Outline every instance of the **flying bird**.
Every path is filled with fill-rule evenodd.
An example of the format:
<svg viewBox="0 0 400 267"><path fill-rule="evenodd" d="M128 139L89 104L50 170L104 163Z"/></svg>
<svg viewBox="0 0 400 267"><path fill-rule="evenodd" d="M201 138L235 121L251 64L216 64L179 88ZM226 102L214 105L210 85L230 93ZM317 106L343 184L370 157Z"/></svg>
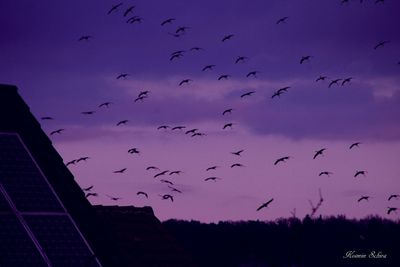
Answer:
<svg viewBox="0 0 400 267"><path fill-rule="evenodd" d="M89 191L95 186L92 185L86 188L83 188L83 191Z"/></svg>
<svg viewBox="0 0 400 267"><path fill-rule="evenodd" d="M187 29L191 28L190 27L186 27L185 26L181 27L178 27L176 31L174 32L177 34L181 33L179 32L185 33Z"/></svg>
<svg viewBox="0 0 400 267"><path fill-rule="evenodd" d="M168 174L171 175L175 175L173 174L179 175L184 172L181 171L179 170L176 171L172 171Z"/></svg>
<svg viewBox="0 0 400 267"><path fill-rule="evenodd" d="M228 113L230 113L228 114L232 113L233 109L231 108L224 110L222 114L223 115L224 115Z"/></svg>
<svg viewBox="0 0 400 267"><path fill-rule="evenodd" d="M173 130L181 130L187 127L185 126L176 126L171 129Z"/></svg>
<svg viewBox="0 0 400 267"><path fill-rule="evenodd" d="M129 121L127 120L121 120L123 121L119 121L116 125L118 126L123 125L127 125L125 124Z"/></svg>
<svg viewBox="0 0 400 267"><path fill-rule="evenodd" d="M224 42L229 40L233 37L235 36L232 34L228 34L230 35L226 35L222 38L222 42Z"/></svg>
<svg viewBox="0 0 400 267"><path fill-rule="evenodd" d="M275 92L274 93L271 97L271 99L272 99L278 96L279 98L280 96L283 92L284 91L279 91L279 90Z"/></svg>
<svg viewBox="0 0 400 267"><path fill-rule="evenodd" d="M240 97L243 98L247 96L250 96L256 92L254 91L250 91L248 92L247 92L241 95Z"/></svg>
<svg viewBox="0 0 400 267"><path fill-rule="evenodd" d="M158 172L155 176L154 174L154 178L156 178L160 176L164 175L170 171L168 170L164 171L163 171L159 173Z"/></svg>
<svg viewBox="0 0 400 267"><path fill-rule="evenodd" d="M115 11L121 6L122 6L123 3L119 3L119 4L112 6L112 8L108 11L107 15L108 13L108 15Z"/></svg>
<svg viewBox="0 0 400 267"><path fill-rule="evenodd" d="M147 97L150 91L146 90L147 91L141 91L138 95L138 97Z"/></svg>
<svg viewBox="0 0 400 267"><path fill-rule="evenodd" d="M68 162L67 161L66 166L72 165L76 165L74 164L78 161L76 160L72 160Z"/></svg>
<svg viewBox="0 0 400 267"><path fill-rule="evenodd" d="M168 185L173 185L173 183L171 181L163 179L161 179L160 182L170 184Z"/></svg>
<svg viewBox="0 0 400 267"><path fill-rule="evenodd" d="M312 57L310 56L302 56L301 61L300 59L300 64L302 64L306 61L310 61L308 60Z"/></svg>
<svg viewBox="0 0 400 267"><path fill-rule="evenodd" d="M57 129L59 130L52 131L50 134L50 136L56 134L62 134L60 133L66 129Z"/></svg>
<svg viewBox="0 0 400 267"><path fill-rule="evenodd" d="M377 48L382 47L386 44L390 42L391 41L383 41L381 42L380 42L376 45L374 46L374 50L379 49Z"/></svg>
<svg viewBox="0 0 400 267"><path fill-rule="evenodd" d="M110 199L114 201L117 201L123 198L119 197L114 197L106 194L106 196L110 198Z"/></svg>
<svg viewBox="0 0 400 267"><path fill-rule="evenodd" d="M204 181L214 181L214 182L219 179L222 179L218 177L207 177L209 178L205 178Z"/></svg>
<svg viewBox="0 0 400 267"><path fill-rule="evenodd" d="M350 149L354 148L355 147L360 147L358 146L362 143L361 142L358 142L351 144L349 148Z"/></svg>
<svg viewBox="0 0 400 267"><path fill-rule="evenodd" d="M316 159L320 154L322 157L324 150L325 152L326 148L322 148L322 149L315 151L315 153L313 157L313 159Z"/></svg>
<svg viewBox="0 0 400 267"><path fill-rule="evenodd" d="M351 77L344 79L341 85L343 86L347 83L350 83L353 78Z"/></svg>
<svg viewBox="0 0 400 267"><path fill-rule="evenodd" d="M257 212L258 211L264 208L267 208L268 206L274 199L273 198L268 201L264 203L260 206L257 208Z"/></svg>
<svg viewBox="0 0 400 267"><path fill-rule="evenodd" d="M78 163L82 161L85 161L91 158L89 157L81 157L75 161L77 161L77 163Z"/></svg>
<svg viewBox="0 0 400 267"><path fill-rule="evenodd" d="M41 120L52 120L55 118L47 116L45 117L41 117Z"/></svg>
<svg viewBox="0 0 400 267"><path fill-rule="evenodd" d="M154 166L150 166L145 169L147 170L159 170L159 168Z"/></svg>
<svg viewBox="0 0 400 267"><path fill-rule="evenodd" d="M137 192L138 197L139 195L143 195L147 198L148 198L148 194L142 191L138 191L140 192Z"/></svg>
<svg viewBox="0 0 400 267"><path fill-rule="evenodd" d="M169 185L168 186L173 192L182 193L182 191L177 189L178 188L173 187Z"/></svg>
<svg viewBox="0 0 400 267"><path fill-rule="evenodd" d="M230 75L224 74L225 75L220 75L218 78L218 80L227 79L231 76Z"/></svg>
<svg viewBox="0 0 400 267"><path fill-rule="evenodd" d="M320 172L318 176L327 175L325 176L331 177L329 176L333 173L328 171L327 171L324 171Z"/></svg>
<svg viewBox="0 0 400 267"><path fill-rule="evenodd" d="M140 154L139 150L136 148L132 148L128 150L128 153L133 154Z"/></svg>
<svg viewBox="0 0 400 267"><path fill-rule="evenodd" d="M206 66L202 69L202 71L211 70L217 65L208 65Z"/></svg>
<svg viewBox="0 0 400 267"><path fill-rule="evenodd" d="M91 115L95 113L95 111L84 111L86 112L81 112L81 114L86 115Z"/></svg>
<svg viewBox="0 0 400 267"><path fill-rule="evenodd" d="M121 173L121 174L125 172L127 168L122 168L124 169L117 170L112 173Z"/></svg>
<svg viewBox="0 0 400 267"><path fill-rule="evenodd" d="M319 76L316 80L316 82L321 81L325 81L325 79L329 78L326 76Z"/></svg>
<svg viewBox="0 0 400 267"><path fill-rule="evenodd" d="M368 201L370 197L371 196L361 196L358 200L359 203L361 201L364 200Z"/></svg>
<svg viewBox="0 0 400 267"><path fill-rule="evenodd" d="M91 196L93 196L97 197L98 195L99 194L95 193L90 192L86 194L85 197L87 198Z"/></svg>
<svg viewBox="0 0 400 267"><path fill-rule="evenodd" d="M208 167L206 170L206 171L215 170L220 166L210 166L212 167Z"/></svg>
<svg viewBox="0 0 400 267"><path fill-rule="evenodd" d="M163 194L165 195L160 195L164 201L165 200L170 199L172 203L174 201L173 196L168 194Z"/></svg>
<svg viewBox="0 0 400 267"><path fill-rule="evenodd" d="M235 152L231 152L231 154L239 156L241 156L241 154L244 150L243 149Z"/></svg>
<svg viewBox="0 0 400 267"><path fill-rule="evenodd" d="M199 132L192 134L191 137L201 136L205 136L207 134L203 133L200 133Z"/></svg>
<svg viewBox="0 0 400 267"><path fill-rule="evenodd" d="M186 84L190 84L188 83L192 81L191 79L186 79L182 80L179 84L179 86L180 86L186 83Z"/></svg>
<svg viewBox="0 0 400 267"><path fill-rule="evenodd" d="M171 55L171 56L169 60L171 61L175 59L176 59L180 58L184 55L180 53L178 53Z"/></svg>
<svg viewBox="0 0 400 267"><path fill-rule="evenodd" d="M337 83L343 79L334 79L336 80L332 80L329 85L328 87L329 89L332 85L337 84L339 84Z"/></svg>
<svg viewBox="0 0 400 267"><path fill-rule="evenodd" d="M387 213L389 216L391 212L396 212L397 210L397 208L395 207L388 207Z"/></svg>
<svg viewBox="0 0 400 267"><path fill-rule="evenodd" d="M396 198L400 197L400 195L396 194L393 194L389 196L388 201L389 201L393 198L398 199Z"/></svg>
<svg viewBox="0 0 400 267"><path fill-rule="evenodd" d="M276 24L285 23L288 18L289 17L283 17L279 19L276 23Z"/></svg>
<svg viewBox="0 0 400 267"><path fill-rule="evenodd" d="M129 77L129 74L127 73L121 73L123 74L119 74L116 78L117 79L121 79L122 78L126 79L128 75Z"/></svg>
<svg viewBox="0 0 400 267"><path fill-rule="evenodd" d="M87 35L83 36L82 36L77 40L80 41L88 41L93 38L93 36Z"/></svg>
<svg viewBox="0 0 400 267"><path fill-rule="evenodd" d="M163 21L162 20L161 26L165 26L164 25L172 23L172 22L176 20L173 18L169 18L167 19Z"/></svg>
<svg viewBox="0 0 400 267"><path fill-rule="evenodd" d="M99 106L99 108L103 107L107 107L108 108L110 104L111 106L112 102L103 102L105 103L101 103Z"/></svg>
<svg viewBox="0 0 400 267"><path fill-rule="evenodd" d="M274 165L276 165L280 162L284 162L290 158L289 156L284 156L286 157L282 157L278 159L274 162Z"/></svg>
<svg viewBox="0 0 400 267"><path fill-rule="evenodd" d="M225 129L229 127L232 129L233 123L226 123L223 127L222 129Z"/></svg>
<svg viewBox="0 0 400 267"><path fill-rule="evenodd" d="M256 77L256 74L260 72L258 71L253 71L249 72L246 76L248 78L251 76Z"/></svg>
<svg viewBox="0 0 400 267"><path fill-rule="evenodd" d="M134 16L130 18L125 22L128 23L132 24L136 22L141 23L143 19L142 17L138 16Z"/></svg>
<svg viewBox="0 0 400 267"><path fill-rule="evenodd" d="M240 62L244 62L247 58L248 57L240 56L235 60L235 64L239 63Z"/></svg>
<svg viewBox="0 0 400 267"><path fill-rule="evenodd" d="M193 134L197 131L199 130L195 128L196 129L192 129L185 132L185 134Z"/></svg>
<svg viewBox="0 0 400 267"><path fill-rule="evenodd" d="M125 17L130 13L132 13L134 8L136 7L134 6L130 6L129 9L128 7L126 11L125 11L123 16Z"/></svg>
<svg viewBox="0 0 400 267"><path fill-rule="evenodd" d="M158 127L157 126L157 130L165 129L163 130L165 130L169 128L169 126L167 125L162 125Z"/></svg>
<svg viewBox="0 0 400 267"><path fill-rule="evenodd" d="M355 172L354 177L356 177L360 175L361 175L365 176L367 172L368 171L356 171L356 174Z"/></svg>
<svg viewBox="0 0 400 267"><path fill-rule="evenodd" d="M239 163L234 163L236 164L232 164L230 167L232 168L237 167L243 167L245 166Z"/></svg>
<svg viewBox="0 0 400 267"><path fill-rule="evenodd" d="M142 101L149 96L144 95L142 96L138 96L140 97L135 98L134 102L141 101Z"/></svg>

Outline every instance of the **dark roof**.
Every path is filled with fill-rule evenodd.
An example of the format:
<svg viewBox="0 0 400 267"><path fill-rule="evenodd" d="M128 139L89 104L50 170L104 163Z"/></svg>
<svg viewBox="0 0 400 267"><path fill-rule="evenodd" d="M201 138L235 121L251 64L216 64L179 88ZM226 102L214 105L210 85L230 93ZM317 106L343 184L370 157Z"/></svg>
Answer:
<svg viewBox="0 0 400 267"><path fill-rule="evenodd" d="M168 235L162 227L160 221L155 217L151 208L120 207L92 206L87 199L71 173L65 165L61 157L54 148L51 141L41 128L40 124L31 113L29 108L20 96L16 87L11 85L0 85L0 133L13 134L18 136L27 149L71 217L98 259L103 266L193 266L183 255L182 251L170 235ZM62 221L53 222L36 220L30 224L40 230L44 224L51 223L61 225ZM0 211L7 209L7 202L0 193ZM47 232L42 229L40 233L45 236ZM0 231L7 232L7 228ZM0 249L7 249L0 245ZM8 239L17 238L15 236Z"/></svg>

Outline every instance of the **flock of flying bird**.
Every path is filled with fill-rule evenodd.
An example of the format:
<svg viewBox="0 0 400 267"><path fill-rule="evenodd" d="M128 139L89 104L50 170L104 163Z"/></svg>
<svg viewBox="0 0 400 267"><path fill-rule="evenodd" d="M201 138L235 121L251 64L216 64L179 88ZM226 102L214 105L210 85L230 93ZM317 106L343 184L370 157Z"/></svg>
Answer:
<svg viewBox="0 0 400 267"><path fill-rule="evenodd" d="M125 7L122 2L112 6L106 14L110 15L120 13L128 24L141 23L145 20L142 17L134 14L135 5ZM183 131L185 135L193 137L207 135L196 128L188 129L182 125L175 126L161 125L156 130ZM155 166L148 166L145 171L154 171L153 178L167 177L183 174L181 170L161 170ZM328 87L350 85L353 77L348 77L344 78L336 78L330 80ZM168 32L169 35L178 38L186 34L190 27L185 26L181 26L172 32ZM160 182L166 184L171 192L180 194L183 192L175 187L174 183L167 179L159 179ZM172 52L168 57L171 62L178 60L184 56L187 51L182 50ZM286 86L276 90L271 96L272 100L277 97L280 98L282 94L287 93L291 86ZM143 101L148 98L150 94L149 90L139 92L133 102ZM86 156L66 162L66 166L75 165L82 162L85 162L91 158ZM98 196L98 193L92 191L95 186L92 185L83 189L87 198ZM176 18L168 18L160 22L160 27L164 27L175 22ZM290 155L276 159L273 165L283 164L292 157ZM168 193L158 195L164 200L169 200L173 203L175 195ZM230 41L236 36L233 34L225 34L220 40L222 43ZM247 78L256 78L260 71L256 70L251 70L244 76ZM322 148L315 151L313 157L314 160L323 155L327 148ZM177 83L178 86L186 86L194 81L190 78L186 78ZM271 198L257 208L256 211L266 208L275 200ZM234 64L244 63L249 59L244 56L239 56L234 60ZM314 56L308 55L300 58L299 64L306 64ZM391 41L381 41L372 48L375 50L380 49ZM367 170L356 170L353 177L366 176ZM257 91L248 91L241 94L240 98L251 97ZM117 80L126 79L131 75L127 73L122 73L115 77ZM233 112L234 108L227 108L220 113L225 117ZM140 155L140 150L135 147L127 150L127 153ZM215 176L209 176L204 179L205 182L220 180L222 178ZM289 20L288 16L277 19L276 23L277 25L285 23ZM231 77L228 73L217 76L218 81L229 79ZM234 123L229 122L222 125L222 130L227 130L233 127ZM216 65L211 64L203 67L201 71L212 71ZM90 35L83 35L77 41L88 41L94 37ZM363 195L358 198L357 202L367 201L372 197L367 195ZM321 75L314 81L318 83L326 81L329 77ZM114 103L110 102L103 102L97 108L108 108ZM62 128L50 132L50 136L63 133L66 130ZM149 194L143 191L138 191L136 196L141 197L149 198ZM329 177L333 172L323 170L317 176L325 176ZM209 166L205 171L209 173L214 171L221 166ZM355 142L349 146L349 150L359 147L362 142ZM120 120L114 125L122 126L127 124L130 120ZM397 207L387 207L387 215L397 211ZM246 167L242 164L238 162L230 165L230 168ZM231 152L231 154L240 157L245 149ZM124 168L113 171L114 174L123 174L128 168ZM97 111L92 110L80 112L83 115L92 115ZM204 50L202 47L193 47L188 50L194 52ZM400 195L396 194L391 194L387 200L398 199ZM119 201L121 197L105 195L113 201ZM46 116L41 118L43 120L53 120L53 117ZM375 0L376 4L383 4L385 0ZM340 3L345 4L350 0L342 0ZM312 206L313 212L318 208ZM361 4L364 1L360 0Z"/></svg>

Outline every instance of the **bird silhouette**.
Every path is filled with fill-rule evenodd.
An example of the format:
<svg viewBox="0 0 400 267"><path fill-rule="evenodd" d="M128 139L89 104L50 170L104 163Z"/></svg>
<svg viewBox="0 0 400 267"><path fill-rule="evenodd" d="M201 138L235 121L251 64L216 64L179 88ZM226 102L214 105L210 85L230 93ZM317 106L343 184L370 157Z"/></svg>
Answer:
<svg viewBox="0 0 400 267"><path fill-rule="evenodd" d="M231 152L231 154L239 156L241 156L241 153L245 151L243 149L235 152Z"/></svg>
<svg viewBox="0 0 400 267"><path fill-rule="evenodd" d="M243 98L247 96L250 96L256 92L254 91L250 91L248 92L247 92L241 95L240 97Z"/></svg>
<svg viewBox="0 0 400 267"><path fill-rule="evenodd" d="M264 208L267 208L270 203L275 199L271 198L270 200L264 203L256 209L258 210L256 211L259 211Z"/></svg>
<svg viewBox="0 0 400 267"><path fill-rule="evenodd" d="M343 79L334 79L336 80L332 80L328 86L329 89L332 85L337 84L339 84L337 83Z"/></svg>
<svg viewBox="0 0 400 267"><path fill-rule="evenodd" d="M235 61L235 64L237 64L237 63L246 61L248 58L243 56L240 56L238 57L237 58Z"/></svg>
<svg viewBox="0 0 400 267"><path fill-rule="evenodd" d="M208 167L206 170L206 171L215 170L220 166L210 166L212 167Z"/></svg>
<svg viewBox="0 0 400 267"><path fill-rule="evenodd" d="M162 125L158 127L157 126L157 130L161 130L162 129L166 130L171 126L166 125Z"/></svg>
<svg viewBox="0 0 400 267"><path fill-rule="evenodd" d="M147 198L148 198L148 194L147 193L142 191L139 191L136 193L139 197L139 195L143 195Z"/></svg>
<svg viewBox="0 0 400 267"><path fill-rule="evenodd" d="M82 161L86 161L91 158L86 156L84 157L79 157L81 158L77 159L77 163L81 162Z"/></svg>
<svg viewBox="0 0 400 267"><path fill-rule="evenodd" d="M232 164L230 167L232 168L237 167L243 167L245 166L239 163L234 163L236 164Z"/></svg>
<svg viewBox="0 0 400 267"><path fill-rule="evenodd" d="M133 102L141 101L141 102L146 98L148 97L145 95L141 95L143 96L139 96L133 100L135 101Z"/></svg>
<svg viewBox="0 0 400 267"><path fill-rule="evenodd" d="M54 118L53 117L45 116L46 117L41 117L41 120L54 120Z"/></svg>
<svg viewBox="0 0 400 267"><path fill-rule="evenodd" d="M351 144L349 148L350 149L354 148L355 147L360 147L358 146L362 143L360 142L356 142L352 144Z"/></svg>
<svg viewBox="0 0 400 267"><path fill-rule="evenodd" d="M206 66L202 69L202 71L211 70L217 65L208 65Z"/></svg>
<svg viewBox="0 0 400 267"><path fill-rule="evenodd" d="M120 197L117 197L111 196L106 194L106 196L110 198L110 199L114 201L117 201L123 198Z"/></svg>
<svg viewBox="0 0 400 267"><path fill-rule="evenodd" d="M180 86L186 83L186 84L190 84L188 83L192 81L191 79L186 79L182 80L179 84L179 86Z"/></svg>
<svg viewBox="0 0 400 267"><path fill-rule="evenodd" d="M357 201L359 202L363 200L364 200L368 201L370 197L371 196L361 196Z"/></svg>
<svg viewBox="0 0 400 267"><path fill-rule="evenodd" d="M117 170L112 173L121 173L121 174L125 172L127 169L128 168L122 168L124 169Z"/></svg>
<svg viewBox="0 0 400 267"><path fill-rule="evenodd" d="M190 130L189 130L184 133L186 134L193 134L197 131L199 130L195 128Z"/></svg>
<svg viewBox="0 0 400 267"><path fill-rule="evenodd" d="M126 77L130 75L127 73L122 73L120 74L116 77L117 80L122 78L124 79L128 78Z"/></svg>
<svg viewBox="0 0 400 267"><path fill-rule="evenodd" d="M181 130L187 127L185 126L176 126L171 129L173 130Z"/></svg>
<svg viewBox="0 0 400 267"><path fill-rule="evenodd" d="M181 26L180 28L179 26L175 32L177 34L181 33L179 32L185 33L187 29L191 28L189 27Z"/></svg>
<svg viewBox="0 0 400 267"><path fill-rule="evenodd" d="M328 171L327 171L324 171L320 172L318 176L327 175L325 176L331 177L329 176L333 173Z"/></svg>
<svg viewBox="0 0 400 267"><path fill-rule="evenodd" d="M62 132L66 129L57 129L59 130L52 131L50 134L50 136L56 134L61 134L61 132Z"/></svg>
<svg viewBox="0 0 400 267"><path fill-rule="evenodd" d="M279 19L278 20L276 23L276 24L285 23L288 18L289 17L283 17Z"/></svg>
<svg viewBox="0 0 400 267"><path fill-rule="evenodd" d="M253 71L249 72L246 76L248 78L251 76L256 77L257 73L259 73L259 71Z"/></svg>
<svg viewBox="0 0 400 267"><path fill-rule="evenodd" d="M95 113L95 111L84 111L86 112L81 112L81 114L86 115L91 115Z"/></svg>
<svg viewBox="0 0 400 267"><path fill-rule="evenodd" d="M231 75L223 74L225 75L221 75L218 77L218 81L219 80L225 79L225 80L229 78L230 76Z"/></svg>
<svg viewBox="0 0 400 267"><path fill-rule="evenodd" d="M398 211L397 210L397 208L395 207L388 207L387 214L390 215L390 213Z"/></svg>
<svg viewBox="0 0 400 267"><path fill-rule="evenodd" d="M311 57L312 56L302 56L301 61L300 59L300 64L302 64L306 61L309 61Z"/></svg>
<svg viewBox="0 0 400 267"><path fill-rule="evenodd" d="M95 193L90 192L86 194L85 197L87 198L91 196L97 197L98 195L99 194Z"/></svg>
<svg viewBox="0 0 400 267"><path fill-rule="evenodd" d="M140 91L140 94L139 92L138 97L147 97L150 91L146 90L147 91Z"/></svg>
<svg viewBox="0 0 400 267"><path fill-rule="evenodd" d="M109 105L114 104L111 102L103 102L105 103L101 103L99 106L99 108L103 107L107 107L108 109Z"/></svg>
<svg viewBox="0 0 400 267"><path fill-rule="evenodd" d="M319 76L316 80L316 82L320 81L324 81L329 77L325 76Z"/></svg>
<svg viewBox="0 0 400 267"><path fill-rule="evenodd" d="M232 113L233 109L231 108L224 110L222 114L223 115L227 114L228 113Z"/></svg>
<svg viewBox="0 0 400 267"><path fill-rule="evenodd" d="M168 188L169 188L174 192L178 193L182 193L182 191L176 188L169 185L168 184Z"/></svg>
<svg viewBox="0 0 400 267"><path fill-rule="evenodd" d="M386 44L390 42L391 41L383 41L381 42L380 42L376 45L374 46L374 50L379 49L377 48L382 47Z"/></svg>
<svg viewBox="0 0 400 267"><path fill-rule="evenodd" d="M226 123L223 127L222 129L225 129L229 127L230 128L234 127L233 126L233 123Z"/></svg>
<svg viewBox="0 0 400 267"><path fill-rule="evenodd" d="M274 93L271 97L271 99L275 98L276 97L280 97L280 95L285 91L279 91L279 90L275 92Z"/></svg>
<svg viewBox="0 0 400 267"><path fill-rule="evenodd" d="M284 162L290 158L289 156L284 156L286 157L282 157L278 159L274 162L274 165L276 165L280 162Z"/></svg>
<svg viewBox="0 0 400 267"><path fill-rule="evenodd" d="M132 24L136 23L134 22L141 23L143 20L143 18L139 16L134 16L130 18L125 22L127 23Z"/></svg>
<svg viewBox="0 0 400 267"><path fill-rule="evenodd" d="M172 23L174 20L175 22L175 18L169 18L161 22L161 26L165 26L164 25Z"/></svg>
<svg viewBox="0 0 400 267"><path fill-rule="evenodd" d="M163 194L165 195L160 195L164 201L165 200L170 199L172 203L174 200L173 196L168 194Z"/></svg>
<svg viewBox="0 0 400 267"><path fill-rule="evenodd" d="M344 79L341 85L343 86L347 83L350 83L353 78L351 77Z"/></svg>
<svg viewBox="0 0 400 267"><path fill-rule="evenodd" d="M199 47L193 47L189 49L191 50L189 51L196 51L205 50L203 48Z"/></svg>
<svg viewBox="0 0 400 267"><path fill-rule="evenodd" d="M203 133L200 133L199 132L192 134L191 137L201 136L205 136L207 134Z"/></svg>
<svg viewBox="0 0 400 267"><path fill-rule="evenodd" d="M170 184L168 185L173 185L173 182L169 181L170 180L161 179L160 182Z"/></svg>
<svg viewBox="0 0 400 267"><path fill-rule="evenodd" d="M178 170L176 171L172 171L168 174L171 175L175 175L173 174L179 175L183 173L182 171Z"/></svg>
<svg viewBox="0 0 400 267"><path fill-rule="evenodd" d="M132 148L128 150L128 153L133 154L140 154L140 151L136 148Z"/></svg>
<svg viewBox="0 0 400 267"><path fill-rule="evenodd" d="M85 36L81 36L78 40L79 41L88 41L94 37L89 35L83 35Z"/></svg>
<svg viewBox="0 0 400 267"><path fill-rule="evenodd" d="M159 168L154 166L150 166L145 169L147 170L159 170Z"/></svg>
<svg viewBox="0 0 400 267"><path fill-rule="evenodd" d="M228 34L230 35L226 35L222 38L222 42L228 41L229 40L235 36L232 34Z"/></svg>
<svg viewBox="0 0 400 267"><path fill-rule="evenodd" d="M76 160L72 160L68 162L67 161L66 166L72 165L76 165L74 164L78 161Z"/></svg>
<svg viewBox="0 0 400 267"><path fill-rule="evenodd" d="M178 53L171 55L171 56L169 60L172 61L175 59L181 58L183 55L182 53Z"/></svg>
<svg viewBox="0 0 400 267"><path fill-rule="evenodd" d="M218 177L207 177L209 178L205 178L204 181L214 181L215 182L217 180L222 179Z"/></svg>
<svg viewBox="0 0 400 267"><path fill-rule="evenodd" d="M115 11L121 6L122 6L123 3L118 3L120 4L114 5L112 6L110 10L109 10L107 14L109 15L110 14Z"/></svg>
<svg viewBox="0 0 400 267"><path fill-rule="evenodd" d="M118 126L123 125L127 125L125 124L129 121L127 120L121 120L123 121L119 121L116 125Z"/></svg>
<svg viewBox="0 0 400 267"><path fill-rule="evenodd" d="M167 174L169 171L170 170L168 170L160 172L155 175L154 174L154 178L156 178L163 175Z"/></svg>
<svg viewBox="0 0 400 267"><path fill-rule="evenodd" d="M313 159L316 159L320 154L322 157L324 150L325 152L326 148L322 148L322 149L315 151L315 153L313 157Z"/></svg>
<svg viewBox="0 0 400 267"><path fill-rule="evenodd" d="M398 199L396 198L400 197L400 195L396 194L393 194L389 196L388 201L389 201L393 198Z"/></svg>
<svg viewBox="0 0 400 267"><path fill-rule="evenodd" d="M354 177L356 177L360 175L361 175L365 176L367 172L368 171L361 170L363 171L356 171L356 174L355 172Z"/></svg>
<svg viewBox="0 0 400 267"><path fill-rule="evenodd" d="M130 7L125 10L127 11L125 11L123 16L125 17L130 13L132 13L134 8L136 7L134 6L130 6Z"/></svg>
<svg viewBox="0 0 400 267"><path fill-rule="evenodd" d="M86 188L83 188L83 191L89 191L95 186L92 185Z"/></svg>

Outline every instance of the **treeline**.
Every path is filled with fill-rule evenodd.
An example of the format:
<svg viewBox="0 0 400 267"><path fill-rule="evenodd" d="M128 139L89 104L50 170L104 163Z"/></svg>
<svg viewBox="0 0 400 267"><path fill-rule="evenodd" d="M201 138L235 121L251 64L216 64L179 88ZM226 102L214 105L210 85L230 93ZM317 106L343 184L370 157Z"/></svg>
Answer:
<svg viewBox="0 0 400 267"><path fill-rule="evenodd" d="M347 219L343 216L321 218L311 218L307 215L303 220L292 218L266 222L262 221L221 222L207 224L193 221L170 220L163 222L164 227L169 231L200 266L227 266L288 267L333 266L337 267L344 266L400 266L400 220L394 221L372 216L361 220Z"/></svg>

